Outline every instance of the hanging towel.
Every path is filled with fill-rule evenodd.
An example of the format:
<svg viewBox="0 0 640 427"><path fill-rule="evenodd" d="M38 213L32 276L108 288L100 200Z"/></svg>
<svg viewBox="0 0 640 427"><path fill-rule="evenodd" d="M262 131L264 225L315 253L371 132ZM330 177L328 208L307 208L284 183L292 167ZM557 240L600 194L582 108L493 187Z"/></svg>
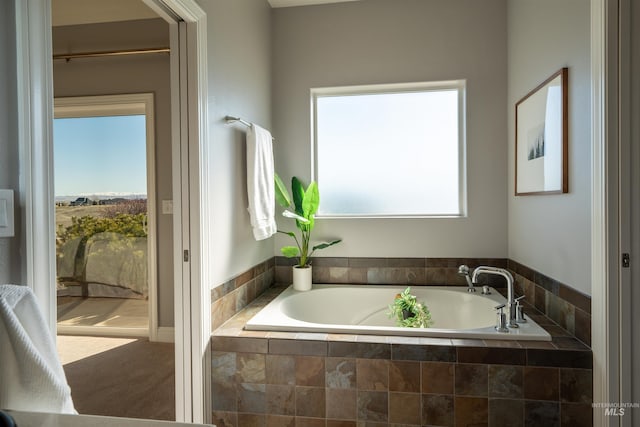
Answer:
<svg viewBox="0 0 640 427"><path fill-rule="evenodd" d="M0 285L0 408L26 411L64 413L76 414L64 372L58 357L55 344L37 304L36 298L31 289L25 286L9 285Z"/></svg>
<svg viewBox="0 0 640 427"><path fill-rule="evenodd" d="M247 188L249 205L248 209L253 229L253 235L256 240L263 240L269 238L278 231L275 220L275 203L274 170L272 139L270 132L254 124L249 129L247 135Z"/></svg>

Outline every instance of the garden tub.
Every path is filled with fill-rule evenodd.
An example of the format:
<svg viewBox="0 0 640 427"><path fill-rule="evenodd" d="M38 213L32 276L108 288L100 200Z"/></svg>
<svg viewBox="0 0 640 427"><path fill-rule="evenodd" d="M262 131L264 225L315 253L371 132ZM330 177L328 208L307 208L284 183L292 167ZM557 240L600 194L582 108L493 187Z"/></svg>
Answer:
<svg viewBox="0 0 640 427"><path fill-rule="evenodd" d="M443 286L411 286L411 293L429 309L433 323L429 328L396 327L396 320L388 316L390 304L394 302L395 296L403 291L407 286L365 285L313 285L312 291L295 291L291 285L246 323L245 329L265 331L291 331L348 334L361 334L478 339L523 340L550 341L552 336L525 314L526 323L519 324L519 328L509 329L508 333L496 331L496 306L506 303L506 299L493 288L489 288L491 294L483 295L479 287L475 293L467 293L467 287Z"/></svg>

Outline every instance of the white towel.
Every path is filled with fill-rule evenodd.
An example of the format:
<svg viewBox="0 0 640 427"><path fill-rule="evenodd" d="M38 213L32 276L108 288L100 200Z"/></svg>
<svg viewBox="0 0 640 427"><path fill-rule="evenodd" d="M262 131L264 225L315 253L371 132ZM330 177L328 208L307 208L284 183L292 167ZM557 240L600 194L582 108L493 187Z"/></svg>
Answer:
<svg viewBox="0 0 640 427"><path fill-rule="evenodd" d="M61 364L59 360L54 342L31 289L25 286L9 285L0 285L0 408L25 411L67 413L77 414L74 408L69 387Z"/></svg>
<svg viewBox="0 0 640 427"><path fill-rule="evenodd" d="M274 170L272 139L270 132L256 125L252 125L247 134L247 188L249 205L248 209L253 229L253 235L256 240L265 240L277 232L277 226L275 220L275 203Z"/></svg>

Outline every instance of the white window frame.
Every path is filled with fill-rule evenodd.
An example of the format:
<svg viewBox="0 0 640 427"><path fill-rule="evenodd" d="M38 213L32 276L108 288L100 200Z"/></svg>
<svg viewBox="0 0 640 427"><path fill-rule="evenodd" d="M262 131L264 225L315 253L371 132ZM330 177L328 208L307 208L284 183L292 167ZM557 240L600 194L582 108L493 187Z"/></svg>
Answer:
<svg viewBox="0 0 640 427"><path fill-rule="evenodd" d="M449 90L458 90L458 170L459 188L458 192L459 210L458 214L447 215L437 214L317 214L319 218L333 219L353 218L357 219L366 218L463 218L467 216L466 127L466 79L458 80L367 85L314 88L310 89L311 115L311 151L312 155L311 164L311 176L320 185L318 178L319 167L318 163L317 102L318 98L337 96L348 96L421 92Z"/></svg>

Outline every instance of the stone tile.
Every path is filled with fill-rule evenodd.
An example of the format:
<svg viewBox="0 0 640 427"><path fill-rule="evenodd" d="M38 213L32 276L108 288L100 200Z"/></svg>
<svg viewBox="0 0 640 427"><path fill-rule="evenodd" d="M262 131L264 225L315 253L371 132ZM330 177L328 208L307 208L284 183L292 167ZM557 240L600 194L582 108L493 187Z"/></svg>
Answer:
<svg viewBox="0 0 640 427"><path fill-rule="evenodd" d="M455 367L455 394L459 395L485 397L488 395L488 365L456 364Z"/></svg>
<svg viewBox="0 0 640 427"><path fill-rule="evenodd" d="M354 268L382 268L388 266L388 258L381 258L359 257L353 257L348 259L348 266Z"/></svg>
<svg viewBox="0 0 640 427"><path fill-rule="evenodd" d="M454 397L450 395L428 394L422 394L422 425L445 426L449 427L454 426Z"/></svg>
<svg viewBox="0 0 640 427"><path fill-rule="evenodd" d="M466 347L457 347L457 359L458 363L471 363L494 364L521 365L526 365L526 352L524 349L516 348L502 348L486 347L482 348Z"/></svg>
<svg viewBox="0 0 640 427"><path fill-rule="evenodd" d="M566 350L581 350L588 351L589 349L585 344L573 337L552 337L552 341L555 346L559 349Z"/></svg>
<svg viewBox="0 0 640 427"><path fill-rule="evenodd" d="M221 411L214 410L212 413L212 422L218 427L237 427L238 425L237 416L237 412L233 411L234 412Z"/></svg>
<svg viewBox="0 0 640 427"><path fill-rule="evenodd" d="M535 297L534 302L535 308L544 314L546 314L546 293L545 289L539 286L535 286L535 291L534 289Z"/></svg>
<svg viewBox="0 0 640 427"><path fill-rule="evenodd" d="M517 399L489 399L489 425L492 427L524 427L524 401Z"/></svg>
<svg viewBox="0 0 640 427"><path fill-rule="evenodd" d="M525 427L537 427L541 426L550 427L560 427L560 408L558 402L525 401Z"/></svg>
<svg viewBox="0 0 640 427"><path fill-rule="evenodd" d="M328 355L331 357L343 357L362 358L391 359L391 346L387 344L367 343L357 342L329 342Z"/></svg>
<svg viewBox="0 0 640 427"><path fill-rule="evenodd" d="M488 389L490 397L515 398L523 398L523 367L518 366L498 365L489 365L488 369L489 377L489 385Z"/></svg>
<svg viewBox="0 0 640 427"><path fill-rule="evenodd" d="M340 389L356 389L356 359L350 358L334 358L328 357L325 362L326 374L326 387Z"/></svg>
<svg viewBox="0 0 640 427"><path fill-rule="evenodd" d="M357 427L357 425L356 421L339 420L335 420L329 419L326 422L326 427Z"/></svg>
<svg viewBox="0 0 640 427"><path fill-rule="evenodd" d="M452 362L456 361L456 356L455 347L423 345L419 346L399 344L392 344L392 360L425 361Z"/></svg>
<svg viewBox="0 0 640 427"><path fill-rule="evenodd" d="M324 418L326 413L325 406L326 399L325 392L325 388L316 387L295 386L296 417L307 417Z"/></svg>
<svg viewBox="0 0 640 427"><path fill-rule="evenodd" d="M593 388L592 371L584 369L560 369L560 398L561 402L591 404L593 400Z"/></svg>
<svg viewBox="0 0 640 427"><path fill-rule="evenodd" d="M418 393L421 391L421 371L420 362L410 362L392 361L389 365L389 390L392 391Z"/></svg>
<svg viewBox="0 0 640 427"><path fill-rule="evenodd" d="M259 414L254 414L238 413L238 426L247 427L266 427L266 416L262 414L258 415Z"/></svg>
<svg viewBox="0 0 640 427"><path fill-rule="evenodd" d="M546 312L547 316L556 322L560 326L572 334L574 334L575 328L575 307L554 294L547 293L547 301Z"/></svg>
<svg viewBox="0 0 640 427"><path fill-rule="evenodd" d="M268 414L284 415L295 416L295 386L291 385L276 385L266 384L266 406Z"/></svg>
<svg viewBox="0 0 640 427"><path fill-rule="evenodd" d="M358 268L350 267L348 273L349 283L356 284L364 284L368 283L367 279L368 269L366 268Z"/></svg>
<svg viewBox="0 0 640 427"><path fill-rule="evenodd" d="M212 370L211 374L212 382L212 409L215 411L230 411L235 412L237 409L237 401L235 381L236 363L236 353L212 352Z"/></svg>
<svg viewBox="0 0 640 427"><path fill-rule="evenodd" d="M427 266L425 269L425 283L428 285L446 285L447 282L448 270L447 268L437 267L429 267L429 261L427 261Z"/></svg>
<svg viewBox="0 0 640 427"><path fill-rule="evenodd" d="M358 391L357 398L358 420L377 422L387 422L388 418L388 392L368 391Z"/></svg>
<svg viewBox="0 0 640 427"><path fill-rule="evenodd" d="M565 403L561 403L561 421L560 425L563 427L593 427L593 410L590 404Z"/></svg>
<svg viewBox="0 0 640 427"><path fill-rule="evenodd" d="M475 426L484 426L488 425L488 402L487 398L473 397L463 397L455 396L455 425L460 427Z"/></svg>
<svg viewBox="0 0 640 427"><path fill-rule="evenodd" d="M295 416L283 416L266 414L266 427L295 427Z"/></svg>
<svg viewBox="0 0 640 427"><path fill-rule="evenodd" d="M298 356L296 359L296 385L325 387L325 358L321 357L303 356Z"/></svg>
<svg viewBox="0 0 640 427"><path fill-rule="evenodd" d="M419 425L421 422L421 397L420 393L409 393L389 392L389 413L388 415L390 423L404 424Z"/></svg>
<svg viewBox="0 0 640 427"><path fill-rule="evenodd" d="M591 351L554 350L532 349L527 349L527 364L532 366L562 367L592 369L592 355Z"/></svg>
<svg viewBox="0 0 640 427"><path fill-rule="evenodd" d="M555 368L524 367L524 395L525 399L542 400L550 400L557 401L559 398L559 370Z"/></svg>
<svg viewBox="0 0 640 427"><path fill-rule="evenodd" d="M238 407L238 412L248 412L257 414L261 414L265 412L266 404L266 386L263 384L252 384L242 383L238 385L237 391Z"/></svg>
<svg viewBox="0 0 640 427"><path fill-rule="evenodd" d="M382 391L387 391L389 388L389 361L385 360L369 359L356 359L357 390Z"/></svg>
<svg viewBox="0 0 640 427"><path fill-rule="evenodd" d="M353 389L326 389L326 414L327 418L345 420L356 420L357 414L357 390Z"/></svg>
<svg viewBox="0 0 640 427"><path fill-rule="evenodd" d="M266 358L266 384L295 385L295 357L291 356L267 355Z"/></svg>
<svg viewBox="0 0 640 427"><path fill-rule="evenodd" d="M349 269L345 267L329 267L329 283L349 283Z"/></svg>
<svg viewBox="0 0 640 427"><path fill-rule="evenodd" d="M591 345L591 315L582 310L575 308L575 333L576 337L584 343L589 346Z"/></svg>
<svg viewBox="0 0 640 427"><path fill-rule="evenodd" d="M325 427L325 419L323 418L316 418L300 417L296 417L295 420L295 426L298 427Z"/></svg>
<svg viewBox="0 0 640 427"><path fill-rule="evenodd" d="M245 353L237 353L237 374L238 382L247 383L265 383L266 378L265 373L266 369L265 358L265 354Z"/></svg>
<svg viewBox="0 0 640 427"><path fill-rule="evenodd" d="M423 393L444 394L454 394L454 363L432 362L421 362L422 391Z"/></svg>
<svg viewBox="0 0 640 427"><path fill-rule="evenodd" d="M561 284L559 288L558 296L564 300L571 304L575 307L584 311L590 314L591 312L591 297L580 292L568 286Z"/></svg>
<svg viewBox="0 0 640 427"><path fill-rule="evenodd" d="M212 338L212 350L216 351L217 350L235 352L258 353L268 353L268 340L259 338L252 338L230 337L220 336L214 335Z"/></svg>
<svg viewBox="0 0 640 427"><path fill-rule="evenodd" d="M269 339L269 354L296 355L321 356L327 356L327 342L323 341L303 340L297 339L293 340L281 339Z"/></svg>

